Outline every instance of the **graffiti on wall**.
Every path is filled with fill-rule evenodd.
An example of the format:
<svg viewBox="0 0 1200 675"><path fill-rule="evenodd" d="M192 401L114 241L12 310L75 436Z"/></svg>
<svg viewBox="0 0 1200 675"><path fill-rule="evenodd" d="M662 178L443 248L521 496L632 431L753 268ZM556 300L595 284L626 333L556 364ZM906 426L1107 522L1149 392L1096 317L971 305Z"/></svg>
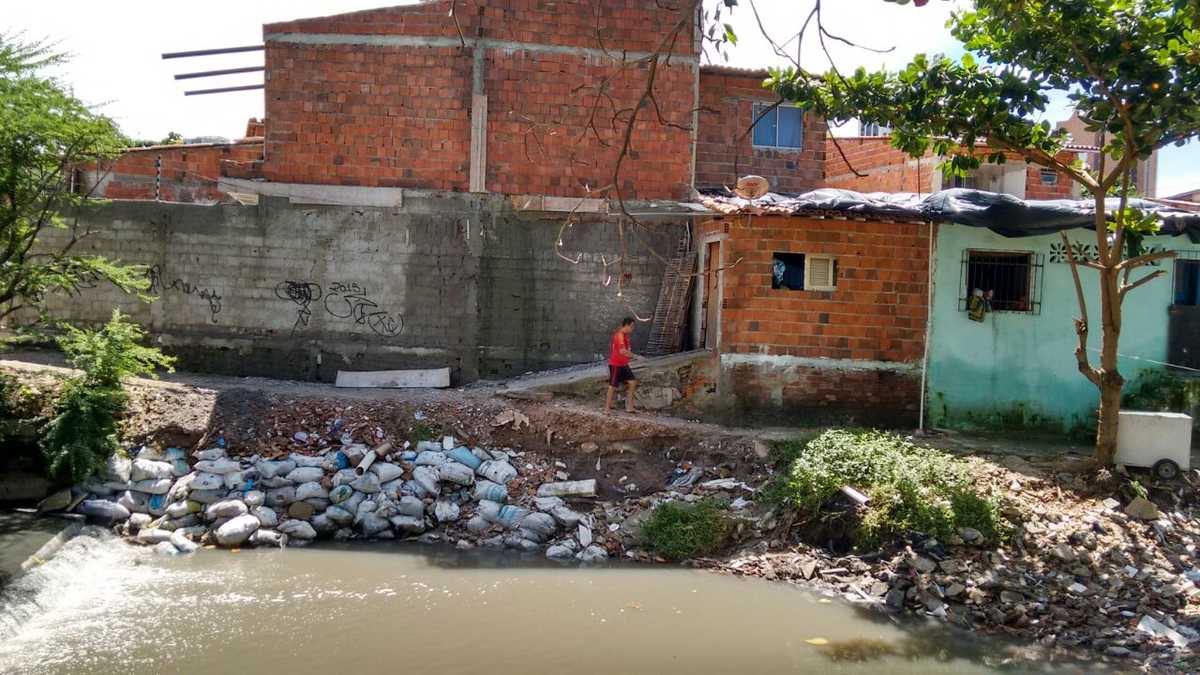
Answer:
<svg viewBox="0 0 1200 675"><path fill-rule="evenodd" d="M292 333L307 327L314 311L314 305L319 305L328 315L337 319L348 320L357 325L365 326L381 337L393 337L402 333L404 325L403 317L380 308L364 286L356 282L334 281L323 287L315 282L300 280L285 280L276 286L275 293L278 298L296 304L296 318L292 329Z"/></svg>
<svg viewBox="0 0 1200 675"><path fill-rule="evenodd" d="M161 267L157 264L148 267L145 276L149 284L149 292L161 296L166 290L200 298L208 303L211 321L217 324L217 316L222 310L222 296L215 290L211 288L206 288L189 282L181 278L175 278L168 283L164 281Z"/></svg>

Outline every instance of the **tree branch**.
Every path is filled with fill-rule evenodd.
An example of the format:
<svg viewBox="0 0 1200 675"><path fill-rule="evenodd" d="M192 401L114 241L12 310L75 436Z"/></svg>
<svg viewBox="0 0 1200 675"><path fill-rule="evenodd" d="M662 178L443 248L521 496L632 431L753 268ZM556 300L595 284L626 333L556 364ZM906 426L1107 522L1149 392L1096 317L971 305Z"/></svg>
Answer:
<svg viewBox="0 0 1200 675"><path fill-rule="evenodd" d="M1120 297L1123 299L1126 294L1140 286L1141 286L1158 277L1165 275L1165 270L1157 270L1132 283L1125 284L1120 288L1119 293Z"/></svg>
<svg viewBox="0 0 1200 675"><path fill-rule="evenodd" d="M1090 364L1087 347L1089 328L1087 307L1080 277L1078 271L1078 264L1071 244L1065 232L1059 231L1069 260L1081 317L1075 321L1075 325L1078 342L1075 352L1078 370L1090 381L1097 386L1101 385L1099 375Z"/></svg>

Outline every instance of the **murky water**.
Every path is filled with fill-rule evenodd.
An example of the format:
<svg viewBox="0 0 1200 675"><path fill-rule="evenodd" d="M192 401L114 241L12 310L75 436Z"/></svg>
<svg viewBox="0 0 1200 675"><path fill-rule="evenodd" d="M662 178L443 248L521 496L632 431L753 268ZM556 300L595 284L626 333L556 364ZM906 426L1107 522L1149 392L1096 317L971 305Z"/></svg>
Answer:
<svg viewBox="0 0 1200 675"><path fill-rule="evenodd" d="M230 552L206 550L189 557L165 558L99 533L74 539L51 561L18 580L0 600L0 673L315 673L345 675L382 672L443 673L797 673L989 673L1003 656L997 646L968 641L941 627L897 626L883 616L782 585L662 567L559 568L505 554L468 553L401 545ZM1012 668L1028 672L1028 662Z"/></svg>

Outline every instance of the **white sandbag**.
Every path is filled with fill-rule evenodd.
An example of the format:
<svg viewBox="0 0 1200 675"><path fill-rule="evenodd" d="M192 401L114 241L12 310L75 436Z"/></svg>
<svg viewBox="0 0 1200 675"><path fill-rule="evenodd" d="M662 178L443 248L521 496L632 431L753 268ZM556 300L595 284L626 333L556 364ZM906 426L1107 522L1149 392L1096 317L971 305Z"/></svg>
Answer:
<svg viewBox="0 0 1200 675"><path fill-rule="evenodd" d="M124 483L128 483L132 478L132 463L129 458L113 454L107 461L105 468L101 473L101 479L105 481Z"/></svg>
<svg viewBox="0 0 1200 675"><path fill-rule="evenodd" d="M439 480L465 486L468 486L474 483L474 472L468 467L462 464L455 462L448 462L437 467Z"/></svg>
<svg viewBox="0 0 1200 675"><path fill-rule="evenodd" d="M241 471L241 466L240 462L226 458L221 458L213 460L204 460L196 462L195 467L196 471L225 475Z"/></svg>
<svg viewBox="0 0 1200 675"><path fill-rule="evenodd" d="M278 517L275 511L269 507L263 506L258 506L251 509L251 514L255 516L259 521L262 527L267 528L273 528L277 526L278 522Z"/></svg>
<svg viewBox="0 0 1200 675"><path fill-rule="evenodd" d="M478 470L479 475L497 484L506 484L517 476L517 471L509 462L491 460L482 463Z"/></svg>
<svg viewBox="0 0 1200 675"><path fill-rule="evenodd" d="M182 518L193 513L190 505L196 502L182 501L175 502L167 506L165 513L169 518L175 519Z"/></svg>
<svg viewBox="0 0 1200 675"><path fill-rule="evenodd" d="M393 481L402 476L404 469L398 465L386 462L376 462L370 468L370 472L376 475L381 483L385 483Z"/></svg>
<svg viewBox="0 0 1200 675"><path fill-rule="evenodd" d="M249 508L253 508L265 504L266 496L264 492L257 490L250 490L244 494L243 500Z"/></svg>
<svg viewBox="0 0 1200 675"><path fill-rule="evenodd" d="M276 461L268 460L258 461L255 467L263 479L267 479L285 476L297 467L296 462L289 460L284 460Z"/></svg>
<svg viewBox="0 0 1200 675"><path fill-rule="evenodd" d="M309 482L320 481L324 476L324 470L318 466L299 466L287 474L286 478L294 483L299 484Z"/></svg>
<svg viewBox="0 0 1200 675"><path fill-rule="evenodd" d="M565 528L572 529L576 527L583 519L583 514L575 511L564 505L553 507L549 512L555 521Z"/></svg>
<svg viewBox="0 0 1200 675"><path fill-rule="evenodd" d="M391 517L390 521L397 531L406 535L422 534L425 530L425 522L423 517L420 518L416 517L401 515Z"/></svg>
<svg viewBox="0 0 1200 675"><path fill-rule="evenodd" d="M423 502L418 498L411 496L405 496L398 501L397 508L397 512L401 515L406 515L412 517L423 517L425 507Z"/></svg>
<svg viewBox="0 0 1200 675"><path fill-rule="evenodd" d="M297 467L310 468L322 468L325 462L325 456L312 456L295 453L291 453L288 458L295 463ZM307 481L298 481L302 483Z"/></svg>
<svg viewBox="0 0 1200 675"><path fill-rule="evenodd" d="M217 490L224 488L224 480L223 475L206 472L197 472L191 480L190 485L190 489L195 490Z"/></svg>
<svg viewBox="0 0 1200 675"><path fill-rule="evenodd" d="M336 524L324 514L317 514L312 517L310 521L318 537L329 536L333 534L338 528Z"/></svg>
<svg viewBox="0 0 1200 675"><path fill-rule="evenodd" d="M77 508L78 512L84 515L91 521L109 525L127 520L131 514L128 509L113 501L93 499L83 501Z"/></svg>
<svg viewBox="0 0 1200 675"><path fill-rule="evenodd" d="M287 520L279 525L278 530L292 538L299 540L311 540L316 538L316 531L309 522L301 520Z"/></svg>
<svg viewBox="0 0 1200 675"><path fill-rule="evenodd" d="M243 492L250 488L250 483L243 472L234 472L236 473L225 474L225 489Z"/></svg>
<svg viewBox="0 0 1200 675"><path fill-rule="evenodd" d="M172 465L168 462L143 459L138 459L133 461L130 476L130 480L134 481L155 480L174 477L174 473Z"/></svg>
<svg viewBox="0 0 1200 675"><path fill-rule="evenodd" d="M215 537L218 544L222 546L238 546L247 542L252 534L259 529L261 525L257 517L249 514L243 514L229 520L215 530Z"/></svg>
<svg viewBox="0 0 1200 675"><path fill-rule="evenodd" d="M350 525L353 521L355 515L338 506L331 506L323 513L328 519L339 527L344 527Z"/></svg>
<svg viewBox="0 0 1200 675"><path fill-rule="evenodd" d="M287 539L287 535L270 529L259 529L251 536L250 541L251 545L258 547L275 547L282 548L286 545Z"/></svg>
<svg viewBox="0 0 1200 675"><path fill-rule="evenodd" d="M286 487L268 490L266 494L266 505L273 507L284 507L296 501L296 490L292 487Z"/></svg>
<svg viewBox="0 0 1200 675"><path fill-rule="evenodd" d="M373 513L369 513L358 524L359 529L365 536L373 536L389 528L390 524L388 520Z"/></svg>
<svg viewBox="0 0 1200 675"><path fill-rule="evenodd" d="M438 496L440 492L439 481L439 475L437 470L428 466L418 466L413 471L413 479L419 488L418 492L418 496L427 497L434 497Z"/></svg>
<svg viewBox="0 0 1200 675"><path fill-rule="evenodd" d="M556 507L564 505L565 502L559 497L550 496L548 497L535 497L534 501L536 509L543 512L549 512Z"/></svg>
<svg viewBox="0 0 1200 675"><path fill-rule="evenodd" d="M569 559L575 556L579 546L572 540L568 539L560 543L548 547L546 553L547 558L559 560Z"/></svg>
<svg viewBox="0 0 1200 675"><path fill-rule="evenodd" d="M200 546L188 539L182 529L177 529L171 533L170 543L181 553L194 553Z"/></svg>
<svg viewBox="0 0 1200 675"><path fill-rule="evenodd" d="M467 525L468 530L475 534L480 534L486 531L491 525L488 520L477 514L468 520Z"/></svg>
<svg viewBox="0 0 1200 675"><path fill-rule="evenodd" d="M534 541L542 542L552 536L557 529L557 525L553 517L548 514L539 512L535 512L529 514L521 520L518 526L523 536Z"/></svg>
<svg viewBox="0 0 1200 675"><path fill-rule="evenodd" d="M132 513L126 522L126 526L129 532L135 534L144 527L148 526L153 519L149 514L143 513Z"/></svg>
<svg viewBox="0 0 1200 675"><path fill-rule="evenodd" d="M576 555L577 559L584 563L592 563L605 561L608 556L606 551L598 545L592 544Z"/></svg>
<svg viewBox="0 0 1200 675"><path fill-rule="evenodd" d="M268 489L276 489L291 486L295 486L293 482L282 476L279 476L267 479L262 479L256 483L257 487Z"/></svg>
<svg viewBox="0 0 1200 675"><path fill-rule="evenodd" d="M419 453L414 462L416 466L440 466L448 461L446 454L440 451L424 451Z"/></svg>
<svg viewBox="0 0 1200 675"><path fill-rule="evenodd" d="M295 500L322 499L327 499L329 496L329 492L323 488L319 482L307 482L296 487L295 496Z"/></svg>
<svg viewBox="0 0 1200 675"><path fill-rule="evenodd" d="M354 490L369 494L378 493L381 489L381 485L379 477L372 473L366 473L349 484Z"/></svg>
<svg viewBox="0 0 1200 675"><path fill-rule="evenodd" d="M174 482L172 478L164 478L162 479L150 479L139 481L134 481L130 486L132 490L155 495L166 495L170 490Z"/></svg>
<svg viewBox="0 0 1200 675"><path fill-rule="evenodd" d="M345 485L349 485L359 478L358 473L352 468L340 470L332 477L332 486L336 488Z"/></svg>
<svg viewBox="0 0 1200 675"><path fill-rule="evenodd" d="M359 492L352 492L351 496L339 504L340 507L352 513L357 513L360 504L366 499L366 494Z"/></svg>
<svg viewBox="0 0 1200 675"><path fill-rule="evenodd" d="M486 500L501 503L506 502L508 496L506 487L488 480L477 480L475 484L473 496L476 501Z"/></svg>
<svg viewBox="0 0 1200 675"><path fill-rule="evenodd" d="M192 490L188 495L188 499L205 505L214 503L226 499L228 492L222 489L217 490Z"/></svg>
<svg viewBox="0 0 1200 675"><path fill-rule="evenodd" d="M198 514L191 513L180 518L172 519L168 519L161 527L173 531L179 529L192 527L200 524L200 520L197 515Z"/></svg>
<svg viewBox="0 0 1200 675"><path fill-rule="evenodd" d="M181 554L179 550L170 540L157 543L154 548L156 554L164 556L173 556Z"/></svg>
<svg viewBox="0 0 1200 675"><path fill-rule="evenodd" d="M117 503L129 511L130 514L138 513L149 514L148 495L139 492L125 491L118 498Z"/></svg>
<svg viewBox="0 0 1200 675"><path fill-rule="evenodd" d="M186 499L197 474L193 473L187 473L175 481L167 495L167 502L173 502L181 501Z"/></svg>
<svg viewBox="0 0 1200 675"><path fill-rule="evenodd" d="M225 500L209 505L205 510L205 517L209 520L215 520L224 518L228 519L237 517L248 513L248 507L242 500Z"/></svg>
<svg viewBox="0 0 1200 675"><path fill-rule="evenodd" d="M157 528L142 528L134 538L134 541L140 544L153 545L169 540L173 532L163 529Z"/></svg>
<svg viewBox="0 0 1200 675"><path fill-rule="evenodd" d="M225 449L217 447L213 447L205 450L193 453L193 456L199 461L212 461L224 457L226 454Z"/></svg>
<svg viewBox="0 0 1200 675"><path fill-rule="evenodd" d="M460 508L458 504L447 500L439 500L435 503L434 510L434 514L439 523L445 523L457 521L460 516Z"/></svg>

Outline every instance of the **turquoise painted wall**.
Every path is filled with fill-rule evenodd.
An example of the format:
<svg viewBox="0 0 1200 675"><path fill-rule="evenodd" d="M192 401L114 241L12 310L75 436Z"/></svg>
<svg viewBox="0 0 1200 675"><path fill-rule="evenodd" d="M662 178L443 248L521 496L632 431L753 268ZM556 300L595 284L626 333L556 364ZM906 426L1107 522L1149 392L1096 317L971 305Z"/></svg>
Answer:
<svg viewBox="0 0 1200 675"><path fill-rule="evenodd" d="M948 224L938 227L927 397L930 421L936 426L955 428L1040 428L1065 432L1086 423L1098 404L1098 390L1077 371L1074 350L1077 343L1073 319L1079 315L1069 263L1052 262L1052 244L1062 244L1058 234L1024 238L1004 238L985 229ZM970 321L958 305L966 283L961 274L963 251L970 249L1032 252L1044 255L1041 314L990 312L982 323ZM1173 261L1159 263L1167 274L1129 293L1124 306L1120 353L1165 362L1167 346L1167 308L1172 301ZM1080 268L1091 321L1090 347L1099 349L1101 338L1097 315L1098 291L1095 271ZM1146 240L1146 246L1174 250L1200 249L1185 237L1157 237ZM1122 357L1119 368L1128 381L1153 364ZM1072 242L1094 243L1094 233L1085 229L1068 232ZM1099 354L1091 351L1094 364Z"/></svg>

